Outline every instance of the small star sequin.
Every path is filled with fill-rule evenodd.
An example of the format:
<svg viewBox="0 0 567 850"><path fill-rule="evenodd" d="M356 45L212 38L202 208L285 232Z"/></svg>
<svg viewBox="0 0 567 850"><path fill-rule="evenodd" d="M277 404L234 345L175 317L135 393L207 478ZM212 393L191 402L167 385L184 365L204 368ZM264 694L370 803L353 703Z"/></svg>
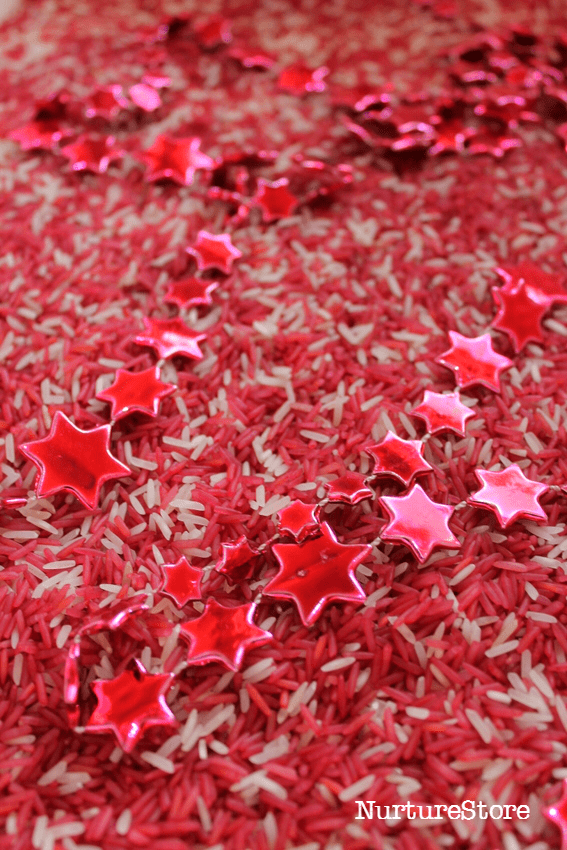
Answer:
<svg viewBox="0 0 567 850"><path fill-rule="evenodd" d="M74 131L68 128L61 127L57 119L44 119L42 120L35 120L10 132L8 137L20 144L21 149L25 151L32 150L46 150L50 151L55 150L61 141L74 135Z"/></svg>
<svg viewBox="0 0 567 850"><path fill-rule="evenodd" d="M500 373L513 365L512 361L493 350L491 336L487 333L475 338L468 338L454 331L448 331L452 343L451 348L436 358L437 362L448 368L453 370L458 386L464 388L477 384L482 385L496 392L500 392Z"/></svg>
<svg viewBox="0 0 567 850"><path fill-rule="evenodd" d="M64 490L72 492L83 504L92 509L96 507L101 487L105 481L130 475L130 469L113 456L109 449L110 425L105 425L86 431L79 429L60 411L56 411L49 435L43 439L21 445L19 450L36 465L40 472L35 491L38 497L51 495Z"/></svg>
<svg viewBox="0 0 567 850"><path fill-rule="evenodd" d="M89 732L113 731L124 752L130 753L147 728L154 726L174 726L178 723L164 699L174 677L173 673L150 675L138 660L135 671L126 670L114 679L106 680L95 680L91 686L98 700L98 704L85 727Z"/></svg>
<svg viewBox="0 0 567 850"><path fill-rule="evenodd" d="M504 289L514 290L523 281L531 299L549 307L556 303L567 303L567 292L564 287L565 276L561 274L552 274L544 271L529 262L522 262L514 266L501 266L496 269L497 274L505 281Z"/></svg>
<svg viewBox="0 0 567 850"><path fill-rule="evenodd" d="M309 537L320 533L319 510L318 504L307 504L300 500L295 500L282 509L277 513L278 525L281 534L287 534L293 537L296 542L301 543Z"/></svg>
<svg viewBox="0 0 567 850"><path fill-rule="evenodd" d="M180 608L184 606L188 601L201 599L201 588L200 584L202 576L202 571L190 565L187 560L183 555L175 564L164 564L160 566L163 578L163 582L160 589L165 594L171 597Z"/></svg>
<svg viewBox="0 0 567 850"><path fill-rule="evenodd" d="M561 846L560 850L567 850L567 779L564 779L561 797L558 802L549 807L543 809L543 814L558 827L561 833Z"/></svg>
<svg viewBox="0 0 567 850"><path fill-rule="evenodd" d="M178 318L163 320L151 318L144 318L145 332L137 335L134 340L137 344L152 347L162 359L180 355L194 359L202 359L203 355L198 343L205 338L206 334L195 332L190 329Z"/></svg>
<svg viewBox="0 0 567 850"><path fill-rule="evenodd" d="M145 179L149 182L154 182L160 180L170 180L180 185L189 186L193 183L195 175L198 170L211 171L215 166L215 160L200 151L201 139L196 137L186 138L173 138L162 135L157 138L152 146L142 154L142 158L148 168Z"/></svg>
<svg viewBox="0 0 567 850"><path fill-rule="evenodd" d="M232 270L233 262L243 255L232 243L229 234L216 235L202 230L198 232L195 247L186 248L186 252L196 259L198 270L217 269L228 275Z"/></svg>
<svg viewBox="0 0 567 850"><path fill-rule="evenodd" d="M194 31L196 39L200 46L206 49L211 49L219 46L223 44L229 44L232 40L231 24L228 20L219 15L214 15L206 20L194 26Z"/></svg>
<svg viewBox="0 0 567 850"><path fill-rule="evenodd" d="M132 101L137 107L145 112L153 112L161 106L161 98L158 91L152 86L143 82L133 85L129 90L129 95Z"/></svg>
<svg viewBox="0 0 567 850"><path fill-rule="evenodd" d="M334 601L359 602L364 601L365 595L354 575L355 568L371 553L371 545L339 544L329 524L322 522L320 536L300 544L273 544L272 551L281 566L278 573L266 586L263 592L265 596L294 600L302 621L307 627L317 620L325 606Z"/></svg>
<svg viewBox="0 0 567 850"><path fill-rule="evenodd" d="M206 604L203 614L195 620L183 623L180 627L180 635L191 642L187 657L188 662L194 664L203 664L217 660L233 671L240 669L245 651L250 647L263 645L273 640L273 635L254 624L253 619L256 609L253 603L230 608L219 604L215 599L209 599Z"/></svg>
<svg viewBox="0 0 567 850"><path fill-rule="evenodd" d="M142 594L132 596L114 603L105 608L99 608L95 616L83 623L79 630L79 635L84 634L90 634L107 629L113 631L121 627L130 617L134 613L148 610L147 597Z"/></svg>
<svg viewBox="0 0 567 850"><path fill-rule="evenodd" d="M447 525L454 508L434 502L428 497L419 484L414 484L409 493L400 497L380 497L379 501L385 508L390 518L389 523L382 529L381 536L383 540L400 541L409 547L422 564L434 549L439 547L455 549L461 545Z"/></svg>
<svg viewBox="0 0 567 850"><path fill-rule="evenodd" d="M181 308L187 308L193 306L207 306L212 304L211 294L218 288L218 283L214 281L206 281L195 278L187 278L170 282L169 287L164 299L166 303L171 303L175 304Z"/></svg>
<svg viewBox="0 0 567 850"><path fill-rule="evenodd" d="M123 157L124 152L114 147L115 141L114 136L100 137L81 135L76 141L61 148L60 153L69 160L74 171L87 171L101 174L106 173L110 164Z"/></svg>
<svg viewBox="0 0 567 850"><path fill-rule="evenodd" d="M547 516L538 501L538 497L550 489L547 485L527 479L518 464L512 464L502 471L492 471L480 469L475 469L476 477L482 485L481 489L471 494L467 501L471 505L490 508L496 515L502 528L506 528L516 520L521 517L534 520L546 520Z"/></svg>
<svg viewBox="0 0 567 850"><path fill-rule="evenodd" d="M221 557L214 568L219 572L223 574L231 583L236 584L251 578L259 556L259 553L252 548L245 536L241 536L238 540L233 543L221 543Z"/></svg>
<svg viewBox="0 0 567 850"><path fill-rule="evenodd" d="M515 286L492 287L493 298L499 308L491 326L506 333L512 342L515 352L519 354L529 341L542 342L544 338L541 323L547 307L531 297L525 284L523 280Z"/></svg>
<svg viewBox="0 0 567 850"><path fill-rule="evenodd" d="M271 183L259 177L258 184L258 189L253 200L255 204L261 208L263 220L268 223L272 222L291 215L297 206L298 200L289 190L289 180L284 177Z"/></svg>
<svg viewBox="0 0 567 850"><path fill-rule="evenodd" d="M86 102L85 114L87 118L102 117L110 121L119 115L121 110L127 109L129 104L123 93L122 86L118 85L112 85L98 88L87 97Z"/></svg>
<svg viewBox="0 0 567 850"><path fill-rule="evenodd" d="M330 502L342 502L347 504L354 505L366 499L374 497L374 491L366 485L366 476L361 473L352 472L348 472L336 479L326 483L327 497Z"/></svg>
<svg viewBox="0 0 567 850"><path fill-rule="evenodd" d="M457 391L445 394L425 390L423 402L411 411L412 415L421 418L426 424L428 433L432 435L446 431L452 431L463 437L465 436L465 424L468 419L474 416L474 412L461 402Z"/></svg>
<svg viewBox="0 0 567 850"><path fill-rule="evenodd" d="M432 471L433 467L423 458L424 445L419 440L405 440L389 431L386 436L377 444L367 447L363 450L372 456L375 462L372 474L393 477L406 486L410 485L414 477L419 474Z"/></svg>
<svg viewBox="0 0 567 850"><path fill-rule="evenodd" d="M301 65L294 65L282 70L278 80L278 87L282 90L297 95L314 92L323 92L327 88L324 79L329 73L329 68L322 66L313 70L307 68Z"/></svg>
<svg viewBox="0 0 567 850"><path fill-rule="evenodd" d="M161 381L159 368L153 367L141 372L135 373L120 369L117 371L115 381L111 386L97 394L96 398L112 403L111 414L112 419L118 420L134 412L145 413L153 417L157 416L161 399L173 393L177 387L173 384L168 384Z"/></svg>

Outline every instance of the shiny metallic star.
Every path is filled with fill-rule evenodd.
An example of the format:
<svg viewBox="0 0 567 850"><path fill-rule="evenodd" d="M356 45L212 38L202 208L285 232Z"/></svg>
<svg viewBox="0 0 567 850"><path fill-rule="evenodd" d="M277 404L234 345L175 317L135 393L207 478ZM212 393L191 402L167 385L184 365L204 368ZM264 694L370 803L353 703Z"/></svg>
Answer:
<svg viewBox="0 0 567 850"><path fill-rule="evenodd" d="M542 342L544 338L541 323L542 318L547 310L547 306L532 298L524 282L522 281L515 286L492 287L493 297L499 308L496 316L491 323L491 326L506 333L511 340L516 353L520 352L529 341Z"/></svg>
<svg viewBox="0 0 567 850"><path fill-rule="evenodd" d="M234 261L243 255L232 243L229 234L217 235L201 230L197 235L195 246L187 248L186 252L196 260L199 271L210 269L217 269L227 274L231 272Z"/></svg>
<svg viewBox="0 0 567 850"><path fill-rule="evenodd" d="M171 597L179 607L183 607L188 601L201 599L201 588L200 584L203 572L189 564L186 557L182 555L176 563L164 564L160 566L163 578L161 592Z"/></svg>
<svg viewBox="0 0 567 850"><path fill-rule="evenodd" d="M271 183L259 177L257 191L253 199L254 203L261 208L263 221L269 223L291 215L297 206L298 200L289 190L289 180L286 178L281 178Z"/></svg>
<svg viewBox="0 0 567 850"><path fill-rule="evenodd" d="M195 278L186 278L170 282L169 287L164 299L166 303L171 303L175 304L181 308L187 308L193 306L207 306L212 304L211 294L218 288L218 283L214 281L206 281Z"/></svg>
<svg viewBox="0 0 567 850"><path fill-rule="evenodd" d="M523 281L530 297L535 301L539 302L547 307L551 306L555 303L567 303L567 291L564 286L565 280L565 275L548 273L528 261L524 261L514 266L500 266L494 270L505 282L503 289L515 289Z"/></svg>
<svg viewBox="0 0 567 850"><path fill-rule="evenodd" d="M422 442L417 440L405 440L389 431L386 436L377 444L366 447L364 451L371 455L375 462L372 474L376 475L393 477L406 486L410 485L414 477L419 474L432 471L433 467L423 458L424 447Z"/></svg>
<svg viewBox="0 0 567 850"><path fill-rule="evenodd" d="M180 635L191 642L187 657L188 663L201 665L213 661L218 661L233 671L240 669L245 651L250 647L263 645L273 640L273 635L257 626L253 621L256 608L254 603L232 607L227 607L220 604L214 599L209 599L201 616L196 619L183 623L180 628Z"/></svg>
<svg viewBox="0 0 567 850"><path fill-rule="evenodd" d="M206 338L206 334L195 332L190 329L178 318L163 320L151 318L144 318L145 332L137 335L134 340L137 344L152 347L160 357L165 358L181 355L195 359L202 359L203 355L199 347L198 342Z"/></svg>
<svg viewBox="0 0 567 850"><path fill-rule="evenodd" d="M561 846L560 850L567 850L567 779L564 778L561 798L554 804L544 809L543 814L558 827L561 833Z"/></svg>
<svg viewBox="0 0 567 850"><path fill-rule="evenodd" d="M160 371L158 367L152 367L141 372L135 373L120 369L117 370L115 380L112 385L97 394L96 398L112 403L111 414L112 419L118 420L134 412L142 412L154 417L158 414L161 400L175 391L176 385L162 382L160 378Z"/></svg>
<svg viewBox="0 0 567 850"><path fill-rule="evenodd" d="M468 419L474 416L474 412L461 402L457 391L443 394L425 390L423 402L412 410L411 414L424 420L429 434L435 434L446 431L452 431L464 437L465 433L465 424Z"/></svg>
<svg viewBox="0 0 567 850"><path fill-rule="evenodd" d="M389 514L390 522L382 529L381 536L383 540L400 541L409 547L422 564L436 547L456 549L462 545L449 529L448 522L453 513L453 508L434 502L428 497L419 484L414 484L409 493L400 497L380 497L379 501Z"/></svg>
<svg viewBox="0 0 567 850"><path fill-rule="evenodd" d="M521 517L534 520L547 520L547 515L536 499L550 489L547 485L527 479L518 464L512 464L502 471L492 471L480 469L475 469L476 478L482 483L482 488L471 495L467 501L471 505L490 508L496 515L502 528L506 528L517 519Z"/></svg>
<svg viewBox="0 0 567 850"><path fill-rule="evenodd" d="M158 180L168 179L180 185L188 186L192 184L197 170L213 170L216 161L199 150L201 141L198 137L184 138L173 138L162 135L157 138L152 146L141 156L148 169L145 179L149 182L154 182Z"/></svg>
<svg viewBox="0 0 567 850"><path fill-rule="evenodd" d="M320 532L319 511L319 506L316 504L309 504L299 500L295 500L278 512L277 517L279 530L281 534L287 534L291 536L298 542L302 542L311 536L316 535Z"/></svg>
<svg viewBox="0 0 567 850"><path fill-rule="evenodd" d="M496 392L500 392L500 373L513 365L512 361L493 350L491 336L487 333L475 338L468 338L454 331L449 331L449 336L452 344L450 349L435 358L437 362L453 370L458 386L464 388L477 384L482 385Z"/></svg>
<svg viewBox="0 0 567 850"><path fill-rule="evenodd" d="M327 491L327 497L330 502L341 502L352 505L358 504L359 502L369 498L373 498L375 494L373 490L366 485L366 477L363 473L347 472L338 478L324 484Z"/></svg>

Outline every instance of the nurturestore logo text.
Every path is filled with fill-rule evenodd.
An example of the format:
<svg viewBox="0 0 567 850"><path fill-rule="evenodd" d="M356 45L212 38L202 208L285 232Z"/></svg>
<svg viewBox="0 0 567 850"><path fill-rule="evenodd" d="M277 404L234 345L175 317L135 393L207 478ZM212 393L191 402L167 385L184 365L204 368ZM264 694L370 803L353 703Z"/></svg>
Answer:
<svg viewBox="0 0 567 850"><path fill-rule="evenodd" d="M405 815L408 819L431 820L444 820L446 815L450 820L473 820L476 816L482 820L490 818L495 820L519 818L526 819L531 815L528 805L504 805L494 804L490 806L481 801L465 800L459 805L426 805L410 803L382 806L373 801L366 801L356 800L358 807L358 812L355 819L401 820Z"/></svg>

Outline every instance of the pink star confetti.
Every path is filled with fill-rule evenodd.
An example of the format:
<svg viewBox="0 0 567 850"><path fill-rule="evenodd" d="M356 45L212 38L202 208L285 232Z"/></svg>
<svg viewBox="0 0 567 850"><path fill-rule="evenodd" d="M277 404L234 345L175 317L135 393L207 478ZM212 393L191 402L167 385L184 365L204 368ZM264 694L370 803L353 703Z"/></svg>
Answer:
<svg viewBox="0 0 567 850"><path fill-rule="evenodd" d="M454 331L448 331L452 343L451 348L436 358L437 362L448 368L453 370L458 386L464 388L478 384L496 392L500 392L500 373L512 366L513 362L506 357L498 354L493 350L491 336L487 333L475 338L468 338Z"/></svg>
<svg viewBox="0 0 567 850"><path fill-rule="evenodd" d="M102 117L108 120L114 119L122 110L127 109L129 104L123 93L122 86L118 85L112 85L98 88L87 97L86 102L85 114L87 118Z"/></svg>
<svg viewBox="0 0 567 850"><path fill-rule="evenodd" d="M279 511L277 515L279 530L281 534L286 534L292 536L296 542L301 543L309 537L320 533L319 510L318 504L307 504L300 500L295 500Z"/></svg>
<svg viewBox="0 0 567 850"><path fill-rule="evenodd" d="M111 416L113 420L118 420L134 412L146 413L154 417L158 415L161 399L173 393L177 387L173 384L168 384L161 381L159 368L153 367L138 373L134 373L119 369L114 382L111 386L97 394L97 398L112 403Z"/></svg>
<svg viewBox="0 0 567 850"><path fill-rule="evenodd" d="M352 472L348 472L336 479L325 483L325 487L327 490L327 497L330 502L342 502L347 504L354 505L366 499L375 497L374 491L366 485L366 476L361 473Z"/></svg>
<svg viewBox="0 0 567 850"><path fill-rule="evenodd" d="M195 247L187 248L186 252L195 259L199 270L216 269L228 275L232 270L233 262L243 255L232 243L229 234L217 235L202 230L198 232Z"/></svg>
<svg viewBox="0 0 567 850"><path fill-rule="evenodd" d="M143 153L142 158L148 168L145 179L149 182L167 179L183 186L188 186L192 185L197 170L211 171L215 166L215 160L200 151L201 139L196 137L186 138L173 138L162 135L157 138L152 146Z"/></svg>
<svg viewBox="0 0 567 850"><path fill-rule="evenodd" d="M278 87L282 90L297 95L314 92L323 92L327 88L324 79L329 73L329 69L324 66L311 70L301 65L294 65L282 70L278 80Z"/></svg>
<svg viewBox="0 0 567 850"><path fill-rule="evenodd" d="M258 184L258 189L253 199L254 203L261 208L263 220L268 223L284 218L292 214L298 204L298 200L289 190L289 180L283 177L271 183L259 177Z"/></svg>
<svg viewBox="0 0 567 850"><path fill-rule="evenodd" d="M373 551L370 545L340 544L329 525L323 521L320 536L300 544L274 544L272 550L280 565L278 573L266 586L263 592L265 596L293 600L297 606L302 621L307 627L316 621L326 605L334 601L359 602L365 600L365 594L354 575L355 568Z"/></svg>
<svg viewBox="0 0 567 850"><path fill-rule="evenodd" d="M567 850L567 779L564 779L561 797L558 802L547 808L543 809L543 814L558 827L561 833L561 846L560 850Z"/></svg>
<svg viewBox="0 0 567 850"><path fill-rule="evenodd" d="M471 505L490 508L496 515L502 528L506 528L516 520L521 517L534 520L547 520L547 515L537 500L541 495L550 489L547 485L533 481L525 477L520 467L516 464L512 464L502 471L491 471L479 469L475 469L476 477L482 485L481 489L472 494L467 501Z"/></svg>
<svg viewBox="0 0 567 850"><path fill-rule="evenodd" d="M385 508L391 520L382 530L381 535L383 540L400 541L410 548L421 564L426 560L434 549L439 547L457 549L462 545L449 529L448 522L453 513L453 508L434 502L428 497L419 484L414 484L409 493L400 497L380 497L379 501Z"/></svg>
<svg viewBox="0 0 567 850"><path fill-rule="evenodd" d="M530 298L542 304L546 307L550 307L555 303L567 303L567 291L564 286L565 275L559 274L552 274L544 271L529 262L522 262L514 266L502 266L496 269L497 274L505 281L504 289L515 289L523 280Z"/></svg>
<svg viewBox="0 0 567 850"><path fill-rule="evenodd" d="M180 608L192 600L201 600L201 585L202 571L190 565L185 556L181 556L176 563L168 564L164 564L160 566L163 578L161 589L163 593L171 597Z"/></svg>
<svg viewBox="0 0 567 850"><path fill-rule="evenodd" d="M411 411L412 415L420 418L425 422L428 433L432 435L446 431L452 431L463 437L465 436L465 424L468 419L474 417L474 412L461 402L457 391L443 394L425 390L423 402Z"/></svg>
<svg viewBox="0 0 567 850"><path fill-rule="evenodd" d="M40 440L20 445L20 451L35 464L40 471L35 490L37 497L48 496L64 490L72 492L83 504L92 509L96 507L103 482L116 478L121 478L131 474L130 469L113 456L109 449L110 425L105 425L86 431L79 429L58 409L55 414L49 435Z"/></svg>
<svg viewBox="0 0 567 850"><path fill-rule="evenodd" d="M100 137L81 135L76 141L62 148L60 152L69 160L74 171L87 171L101 174L106 173L110 164L123 157L125 152L114 147L115 141L114 136Z"/></svg>
<svg viewBox="0 0 567 850"><path fill-rule="evenodd" d="M193 306L208 306L212 304L211 294L218 288L218 283L214 281L205 281L194 278L187 278L170 282L167 292L164 299L166 303L173 303L183 309Z"/></svg>
<svg viewBox="0 0 567 850"><path fill-rule="evenodd" d="M119 743L126 753L130 753L147 728L154 726L174 726L178 723L164 699L174 677L173 673L150 675L139 661L135 661L137 668L134 672L127 670L111 680L95 680L91 686L98 700L98 704L85 727L89 732L113 731Z"/></svg>
<svg viewBox="0 0 567 850"><path fill-rule="evenodd" d="M133 103L139 108L148 113L153 112L161 106L161 98L158 91L151 85L142 82L131 86L128 93Z"/></svg>
<svg viewBox="0 0 567 850"><path fill-rule="evenodd" d="M543 333L541 321L548 307L532 298L523 280L516 286L492 287L493 298L499 308L491 326L506 333L511 340L516 353L521 352L529 341L543 342Z"/></svg>
<svg viewBox="0 0 567 850"><path fill-rule="evenodd" d="M190 329L178 318L162 320L151 318L144 318L145 332L137 335L134 340L137 344L151 347L158 353L159 357L166 359L177 355L181 355L194 359L202 359L203 355L197 343L206 338L206 334L195 332Z"/></svg>
<svg viewBox="0 0 567 850"><path fill-rule="evenodd" d="M393 477L406 486L409 486L416 475L432 471L433 467L423 458L424 447L421 441L415 440L405 440L389 431L386 436L377 444L366 447L364 451L371 455L376 462L371 474L376 475Z"/></svg>
<svg viewBox="0 0 567 850"><path fill-rule="evenodd" d="M196 619L181 624L180 635L191 642L186 661L192 664L204 664L217 660L233 671L240 669L245 651L251 647L263 645L273 640L273 635L254 624L253 619L256 609L253 603L230 608L220 604L214 599L209 599L206 604L203 614Z"/></svg>
<svg viewBox="0 0 567 850"><path fill-rule="evenodd" d="M214 568L219 572L223 574L231 583L236 584L247 580L251 578L258 560L259 553L251 547L245 536L241 536L238 540L233 543L221 543L221 557Z"/></svg>

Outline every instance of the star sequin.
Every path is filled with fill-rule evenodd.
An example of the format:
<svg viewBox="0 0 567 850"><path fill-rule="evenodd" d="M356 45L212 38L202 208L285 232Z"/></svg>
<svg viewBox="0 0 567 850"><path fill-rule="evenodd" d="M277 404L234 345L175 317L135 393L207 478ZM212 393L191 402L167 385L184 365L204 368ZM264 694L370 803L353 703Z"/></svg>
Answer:
<svg viewBox="0 0 567 850"><path fill-rule="evenodd" d="M164 699L174 677L173 673L152 675L147 672L141 663L136 661L136 672L127 670L111 680L95 680L91 686L97 698L98 703L85 727L87 731L95 732L104 731L113 731L125 752L130 753L147 728L154 726L173 726L178 723Z"/></svg>
<svg viewBox="0 0 567 850"><path fill-rule="evenodd" d="M506 357L498 354L493 350L491 336L487 333L475 338L468 338L454 331L449 331L452 347L434 360L439 363L454 371L456 382L461 389L477 384L498 392L500 391L500 373L512 366L513 362Z"/></svg>
<svg viewBox="0 0 567 850"><path fill-rule="evenodd" d="M474 412L461 402L457 391L445 394L425 390L423 402L411 411L412 415L420 418L425 422L428 433L433 435L445 431L452 431L464 437L465 433L465 424L468 419L474 416Z"/></svg>
<svg viewBox="0 0 567 850"><path fill-rule="evenodd" d="M145 179L149 182L167 179L184 186L190 186L193 182L197 170L211 171L215 166L215 160L200 151L201 139L196 137L186 138L173 138L162 135L157 138L154 143L141 157L148 167Z"/></svg>
<svg viewBox="0 0 567 850"><path fill-rule="evenodd" d="M35 491L38 497L48 496L64 490L72 492L83 504L92 509L96 507L101 487L105 481L130 475L130 469L113 456L109 449L110 425L105 425L86 431L79 429L60 411L56 411L49 435L43 439L21 445L19 450L36 465L40 472Z"/></svg>
<svg viewBox="0 0 567 850"><path fill-rule="evenodd" d="M158 92L153 86L143 82L134 85L129 88L129 96L134 104L145 112L152 112L158 109L161 105L161 98Z"/></svg>
<svg viewBox="0 0 567 850"><path fill-rule="evenodd" d="M186 660L193 664L203 664L213 661L218 661L234 671L240 669L245 651L250 647L263 645L273 640L273 635L254 624L253 619L256 609L253 603L230 608L220 604L211 598L206 604L203 614L195 620L183 623L180 627L180 635L191 642Z"/></svg>
<svg viewBox="0 0 567 850"><path fill-rule="evenodd" d="M69 160L74 171L88 171L100 174L105 173L111 163L123 157L124 152L114 147L115 141L114 136L96 137L82 134L76 141L61 148L60 153Z"/></svg>
<svg viewBox="0 0 567 850"><path fill-rule="evenodd" d="M216 235L202 230L198 232L195 247L186 248L186 252L196 259L198 270L217 269L227 274L231 272L234 261L243 255L232 243L229 234Z"/></svg>
<svg viewBox="0 0 567 850"><path fill-rule="evenodd" d="M61 127L57 119L45 119L43 120L35 120L10 132L8 137L19 143L22 150L55 150L61 141L74 135L74 130Z"/></svg>
<svg viewBox="0 0 567 850"><path fill-rule="evenodd" d="M504 289L514 289L523 281L531 299L549 307L556 303L567 303L567 292L564 287L565 276L561 274L553 274L543 271L529 262L522 262L514 266L501 266L496 269L497 274L505 281Z"/></svg>
<svg viewBox="0 0 567 850"><path fill-rule="evenodd" d="M153 367L138 373L133 373L121 369L117 370L115 381L111 386L97 394L96 398L112 403L111 414L112 419L118 420L134 412L145 413L153 417L157 416L161 399L173 393L177 387L173 384L168 384L161 381L159 368Z"/></svg>
<svg viewBox="0 0 567 850"><path fill-rule="evenodd" d="M194 359L202 359L203 355L198 343L205 338L206 334L195 332L190 329L178 318L163 320L151 318L144 318L145 332L136 336L134 341L138 344L152 347L161 358L168 358L177 355L182 355Z"/></svg>
<svg viewBox="0 0 567 850"><path fill-rule="evenodd" d="M278 525L281 534L287 534L293 537L297 542L301 542L305 540L309 537L320 532L319 511L319 506L316 504L307 504L300 500L295 500L282 509L277 513Z"/></svg>
<svg viewBox="0 0 567 850"><path fill-rule="evenodd" d="M302 621L307 627L317 620L325 606L334 601L361 602L366 597L354 574L355 569L371 552L371 545L339 544L329 524L322 522L320 536L300 544L274 544L272 550L280 565L278 573L264 588L264 595L276 598L291 599L297 606Z"/></svg>
<svg viewBox="0 0 567 850"><path fill-rule="evenodd" d="M193 306L207 306L212 304L211 293L218 288L218 283L214 281L205 281L194 278L186 278L179 280L170 282L169 287L164 299L166 303L173 303L182 308L187 308Z"/></svg>
<svg viewBox="0 0 567 850"><path fill-rule="evenodd" d="M99 608L96 614L81 625L78 634L90 634L107 629L113 631L119 628L135 613L148 610L147 596L143 594L138 594L116 602L104 608Z"/></svg>
<svg viewBox="0 0 567 850"><path fill-rule="evenodd" d="M219 572L223 574L233 584L248 580L252 577L259 555L259 553L251 547L245 536L242 536L233 543L221 543L221 557L214 568Z"/></svg>
<svg viewBox="0 0 567 850"><path fill-rule="evenodd" d="M313 70L307 68L301 65L294 65L282 70L278 80L278 86L281 90L298 95L314 92L323 92L327 88L324 79L329 73L329 68L322 66Z"/></svg>
<svg viewBox="0 0 567 850"><path fill-rule="evenodd" d="M263 220L268 223L290 215L296 208L298 200L289 190L289 180L284 178L271 182L258 178L258 189L254 197L253 201L261 208Z"/></svg>
<svg viewBox="0 0 567 850"><path fill-rule="evenodd" d="M366 447L364 451L371 455L376 462L371 474L378 475L387 475L395 478L405 486L409 486L416 475L427 472L432 471L433 467L423 458L424 445L419 440L404 440L390 432L377 444Z"/></svg>
<svg viewBox="0 0 567 850"><path fill-rule="evenodd" d="M506 333L511 340L516 353L520 352L529 341L543 342L543 334L541 321L548 307L531 297L525 283L522 281L515 286L492 287L492 295L499 308L491 326Z"/></svg>
<svg viewBox="0 0 567 850"><path fill-rule="evenodd" d="M428 497L419 484L414 484L409 493L400 497L380 497L379 501L385 508L390 518L389 523L382 529L381 536L383 540L400 541L409 547L422 564L436 547L456 549L461 545L448 526L448 521L453 513L453 508L434 502Z"/></svg>
<svg viewBox="0 0 567 850"><path fill-rule="evenodd" d="M194 31L196 39L201 47L207 49L211 49L223 44L229 44L232 40L231 25L228 20L219 15L214 15L206 20L194 26Z"/></svg>
<svg viewBox="0 0 567 850"><path fill-rule="evenodd" d="M354 505L368 498L373 498L375 492L366 485L366 476L361 473L352 472L348 472L336 479L325 483L325 487L327 490L327 497L330 502L342 502L347 504Z"/></svg>
<svg viewBox="0 0 567 850"><path fill-rule="evenodd" d="M201 588L200 584L202 576L202 571L190 565L184 555L175 564L164 564L160 566L163 578L163 582L161 587L161 591L171 597L179 607L183 607L188 601L201 599Z"/></svg>
<svg viewBox="0 0 567 850"><path fill-rule="evenodd" d="M89 118L100 117L111 120L117 116L121 110L128 108L128 102L124 96L122 86L118 85L112 85L98 88L89 95L86 100L85 116Z"/></svg>
<svg viewBox="0 0 567 850"><path fill-rule="evenodd" d="M561 797L558 802L549 807L543 809L543 814L558 827L561 833L561 850L567 850L567 779L564 779Z"/></svg>
<svg viewBox="0 0 567 850"><path fill-rule="evenodd" d="M467 501L471 505L490 508L496 515L502 528L506 528L517 519L521 517L536 520L546 520L547 516L538 501L538 497L550 489L547 485L527 479L518 464L512 464L502 471L492 471L480 469L475 469L476 477L482 485L481 489L471 494Z"/></svg>
<svg viewBox="0 0 567 850"><path fill-rule="evenodd" d="M472 154L489 154L499 159L503 157L507 151L522 146L522 140L517 136L512 133L504 132L492 132L485 130L476 132L466 143L466 150Z"/></svg>

